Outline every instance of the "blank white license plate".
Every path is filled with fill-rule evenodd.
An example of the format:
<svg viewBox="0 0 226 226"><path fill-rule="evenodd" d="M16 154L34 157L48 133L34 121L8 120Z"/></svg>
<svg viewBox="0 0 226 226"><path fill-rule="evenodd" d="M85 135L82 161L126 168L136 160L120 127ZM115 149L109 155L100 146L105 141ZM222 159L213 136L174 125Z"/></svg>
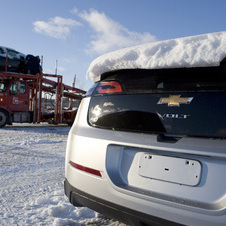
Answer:
<svg viewBox="0 0 226 226"><path fill-rule="evenodd" d="M158 180L160 180L184 185L195 186L199 183L201 175L201 165L199 161L188 159L180 158L165 156L156 155L145 153L140 157L139 163L139 167L138 172L140 176Z"/></svg>

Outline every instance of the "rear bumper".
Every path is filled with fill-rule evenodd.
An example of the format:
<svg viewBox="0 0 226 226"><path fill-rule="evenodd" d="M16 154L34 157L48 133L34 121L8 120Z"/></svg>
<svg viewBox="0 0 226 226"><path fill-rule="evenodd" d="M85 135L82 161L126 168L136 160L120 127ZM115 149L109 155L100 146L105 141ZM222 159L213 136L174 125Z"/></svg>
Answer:
<svg viewBox="0 0 226 226"><path fill-rule="evenodd" d="M67 179L65 179L64 184L65 195L67 196L71 204L75 206L82 206L89 207L89 208L102 214L130 225L181 225L176 223L169 221L156 217L145 214L138 211L127 208L101 199L90 195L77 189L70 184Z"/></svg>

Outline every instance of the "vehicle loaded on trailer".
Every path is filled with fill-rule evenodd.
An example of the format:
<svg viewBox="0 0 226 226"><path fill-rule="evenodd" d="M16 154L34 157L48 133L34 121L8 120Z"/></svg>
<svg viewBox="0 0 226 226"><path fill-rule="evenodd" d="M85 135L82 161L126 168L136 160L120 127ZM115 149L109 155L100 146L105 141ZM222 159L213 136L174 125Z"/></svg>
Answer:
<svg viewBox="0 0 226 226"><path fill-rule="evenodd" d="M63 83L63 77L60 75L55 75L39 73L35 74L36 75L11 72L7 72L7 65L5 72L0 72L0 127L4 127L6 124L19 123L35 123L46 122L58 124L59 123L65 123L72 124L74 120L77 110L73 105L73 101L80 102L86 92L82 90L78 89L73 86L68 86ZM52 102L52 106L46 106L44 96L47 92L56 99ZM63 101L66 97L68 100L68 107L63 106ZM6 62L7 64L7 57Z"/></svg>
<svg viewBox="0 0 226 226"><path fill-rule="evenodd" d="M28 74L32 74L34 75L42 72L42 68L40 64L40 60L39 56L34 56L30 54L26 55L15 50L7 47L0 46L0 71L7 71L21 73Z"/></svg>
<svg viewBox="0 0 226 226"><path fill-rule="evenodd" d="M103 55L92 62L87 73L96 82L81 102L76 119L69 133L65 161L65 193L71 203L76 206L85 206L113 218L131 225L225 225L226 221L226 105L226 32L215 33L164 41L137 46L120 50Z"/></svg>

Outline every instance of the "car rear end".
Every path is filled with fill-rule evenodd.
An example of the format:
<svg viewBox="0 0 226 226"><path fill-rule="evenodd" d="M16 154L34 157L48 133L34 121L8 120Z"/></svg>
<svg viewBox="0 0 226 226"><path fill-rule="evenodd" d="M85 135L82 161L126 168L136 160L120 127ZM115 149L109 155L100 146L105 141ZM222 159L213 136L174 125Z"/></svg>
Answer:
<svg viewBox="0 0 226 226"><path fill-rule="evenodd" d="M65 192L72 204L78 206L86 206L97 211L131 225L145 225L154 224L167 225L174 224L197 225L225 225L226 219L226 120L226 74L223 66L214 67L166 69L147 70L143 69L119 70L102 74L100 79L89 91L81 104L75 121L69 134L65 162Z"/></svg>

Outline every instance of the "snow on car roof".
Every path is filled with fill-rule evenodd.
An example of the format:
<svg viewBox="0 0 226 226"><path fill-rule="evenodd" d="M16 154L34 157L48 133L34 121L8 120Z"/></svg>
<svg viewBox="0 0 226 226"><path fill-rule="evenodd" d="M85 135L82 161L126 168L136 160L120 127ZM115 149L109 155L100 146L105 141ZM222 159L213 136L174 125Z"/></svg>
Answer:
<svg viewBox="0 0 226 226"><path fill-rule="evenodd" d="M95 59L90 65L87 72L87 77L95 81L99 80L102 73L109 71L121 69L134 69L138 68L145 69L177 68L188 67L195 67L218 66L222 60L226 57L226 31L222 32L219 32L181 38L140 45L119 50L105 54Z"/></svg>

